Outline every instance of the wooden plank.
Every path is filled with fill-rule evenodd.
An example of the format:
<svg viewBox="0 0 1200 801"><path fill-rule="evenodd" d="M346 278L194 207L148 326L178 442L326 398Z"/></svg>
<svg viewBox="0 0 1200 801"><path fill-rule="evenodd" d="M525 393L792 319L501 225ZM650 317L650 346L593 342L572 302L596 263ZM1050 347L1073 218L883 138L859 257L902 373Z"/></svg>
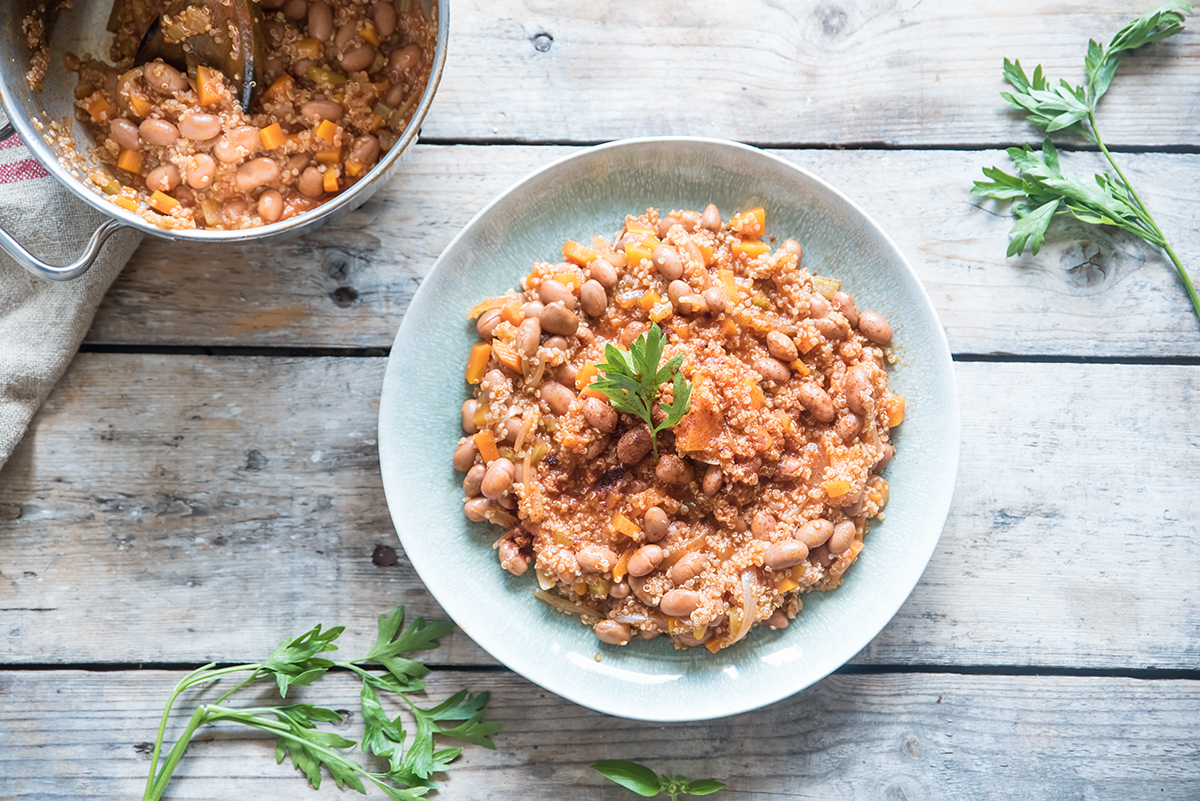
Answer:
<svg viewBox="0 0 1200 801"><path fill-rule="evenodd" d="M369 632L379 611L402 602L415 614L441 614L401 554L393 567L378 546L397 546L380 485L374 436L383 359L284 359L84 354L77 359L0 476L0 653L7 664L242 661L259 658L267 645L319 622ZM921 584L891 624L855 661L862 663L1194 669L1200 662L1200 610L1192 601L1200 579L1200 505L1194 491L1200 479L1193 412L1200 385L1200 368L1184 366L965 363L956 365L964 417L962 462L951 517ZM491 663L489 657L458 633L438 656L452 664Z"/></svg>
<svg viewBox="0 0 1200 801"><path fill-rule="evenodd" d="M512 674L439 671L430 675L430 697L439 699L459 688L492 692L489 717L504 723L493 751L470 745L442 781L439 797L462 799L522 798L625 799L631 796L587 767L596 760L617 758L642 760L662 772L723 779L730 786L718 798L884 798L1193 798L1200 794L1200 756L1194 724L1200 717L1200 682L1116 678L899 674L834 676L783 702L724 720L666 726L607 717L563 701ZM0 795L9 799L52 799L88 796L137 797L143 788L161 707L181 672L0 672ZM272 742L240 727L222 724L200 731L174 774L171 799L292 799L307 794L303 778L288 765L275 765ZM343 674L330 676L297 697L355 714L342 736L359 737L357 681ZM195 696L185 697L168 736L177 736ZM319 797L340 797L330 782Z"/></svg>
<svg viewBox="0 0 1200 801"><path fill-rule="evenodd" d="M146 240L106 298L87 339L91 344L388 348L411 297L441 251L464 224L493 197L532 170L573 150L554 147L419 147L390 184L354 215L301 239L218 248ZM1200 330L1170 262L1159 252L1128 234L1073 223L1056 223L1040 255L1005 260L1011 214L967 194L984 166L1009 164L1002 151L776 151L841 188L887 230L912 263L931 295L955 352L1121 356L1200 356ZM1200 276L1200 232L1189 215L1195 186L1200 182L1200 155L1140 154L1120 157L1184 260ZM1095 154L1067 154L1063 163L1077 174L1089 174L1101 166Z"/></svg>
<svg viewBox="0 0 1200 801"><path fill-rule="evenodd" d="M884 143L903 145L994 144L1028 140L1031 129L1001 100L1003 58L1019 59L1030 71L1041 62L1050 78L1081 82L1088 38L1106 42L1148 4L1011 1L964 3L947 0L911 0L883 4L859 1L727 4L716 0L698 0L683 6L648 5L638 8L615 2L538 3L533 0L470 1L452 7L449 59L439 94L424 127L425 135L445 140L592 142L631 136L689 133L767 144L827 144ZM1189 31L1156 48L1126 58L1101 110L1104 134L1109 144L1194 145L1195 108L1167 100L1194 96L1200 85L1200 37Z"/></svg>

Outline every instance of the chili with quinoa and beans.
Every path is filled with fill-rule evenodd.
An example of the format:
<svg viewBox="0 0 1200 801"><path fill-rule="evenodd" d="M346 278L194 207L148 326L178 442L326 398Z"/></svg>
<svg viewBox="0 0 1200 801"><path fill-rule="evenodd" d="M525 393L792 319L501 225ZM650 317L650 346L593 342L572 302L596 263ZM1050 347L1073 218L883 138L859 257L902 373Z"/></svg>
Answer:
<svg viewBox="0 0 1200 801"><path fill-rule="evenodd" d="M904 399L890 392L885 364L893 361L890 324L875 312L859 311L837 281L801 269L801 245L789 239L774 251L764 240L765 211L757 208L724 221L714 204L704 210L630 215L612 243L597 235L590 246L568 240L560 264L536 263L517 291L482 302L472 310L481 342L472 348L465 374L475 394L462 405L463 437L453 455L453 466L464 473L465 514L472 522L488 521L506 529L495 545L502 567L519 576L534 566L541 600L592 625L599 640L616 645L666 634L677 648L705 645L712 653L740 641L757 622L781 629L801 610L802 593L835 589L859 553L872 519L882 519L889 488L881 474L894 454L888 432L904 418ZM620 413L595 385L608 343L625 349L657 330L665 336L664 363L681 356L680 372L690 384L690 408L679 422L656 436L637 415ZM665 421L671 382L662 385L651 415L656 427Z"/></svg>
<svg viewBox="0 0 1200 801"><path fill-rule="evenodd" d="M259 0L266 57L262 70L265 86L249 109L242 109L236 91L216 69L200 65L188 76L160 60L134 67L134 55L145 31L163 12L168 0L117 0L109 29L116 31L110 54L113 64L67 54L67 68L78 73L76 93L77 117L93 136L100 165L88 176L112 202L166 228L245 229L284 220L319 206L362 179L401 135L424 91L436 42L436 21L425 16L418 0ZM199 2L163 20L167 41L179 41L211 29L210 11Z"/></svg>

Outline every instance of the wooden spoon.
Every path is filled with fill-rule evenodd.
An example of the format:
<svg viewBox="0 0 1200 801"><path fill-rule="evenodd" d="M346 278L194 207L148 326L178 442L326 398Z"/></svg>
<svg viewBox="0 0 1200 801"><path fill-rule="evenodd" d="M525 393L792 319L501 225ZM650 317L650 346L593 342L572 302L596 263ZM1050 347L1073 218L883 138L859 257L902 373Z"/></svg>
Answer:
<svg viewBox="0 0 1200 801"><path fill-rule="evenodd" d="M262 89L262 70L265 63L265 42L261 28L261 17L257 3L247 0L170 0L163 15L154 19L140 42L135 58L135 65L142 65L159 59L184 72L193 71L196 66L203 65L223 73L245 110L249 110L252 103Z"/></svg>

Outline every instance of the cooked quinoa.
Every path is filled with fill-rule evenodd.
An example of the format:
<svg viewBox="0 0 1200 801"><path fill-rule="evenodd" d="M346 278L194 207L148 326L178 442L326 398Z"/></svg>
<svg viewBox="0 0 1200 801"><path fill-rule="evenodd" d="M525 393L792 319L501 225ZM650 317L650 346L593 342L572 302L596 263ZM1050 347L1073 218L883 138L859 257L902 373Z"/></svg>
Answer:
<svg viewBox="0 0 1200 801"><path fill-rule="evenodd" d="M864 536L887 504L888 484L881 474L894 454L888 432L904 419L904 401L887 386L892 328L880 315L858 309L836 281L811 274L801 266L802 247L790 239L772 251L762 208L724 219L712 204L702 212L650 210L628 217L614 238L564 244L562 263L536 263L517 291L484 301L473 310L481 342L472 351L466 376L474 391L461 410L465 433L454 454L454 466L464 473L464 514L505 529L495 544L502 567L519 576L534 567L541 599L593 626L599 640L615 645L666 634L678 648L703 645L713 652L740 641L758 622L780 629L801 610L801 594L835 589L862 549ZM666 337L663 361L682 354L681 372L691 384L690 409L678 424L658 433L656 461L647 425L636 416L617 412L603 393L591 387L608 342L625 349L656 323ZM671 384L663 384L659 402L671 403ZM656 405L656 424L666 414Z"/></svg>

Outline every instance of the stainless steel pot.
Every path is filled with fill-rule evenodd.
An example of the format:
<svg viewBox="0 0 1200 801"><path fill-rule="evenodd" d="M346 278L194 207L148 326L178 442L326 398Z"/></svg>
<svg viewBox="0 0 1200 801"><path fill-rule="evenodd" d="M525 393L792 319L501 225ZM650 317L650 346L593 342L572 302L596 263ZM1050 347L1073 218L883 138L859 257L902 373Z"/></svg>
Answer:
<svg viewBox="0 0 1200 801"><path fill-rule="evenodd" d="M405 132L366 177L341 194L313 210L287 220L256 228L235 230L166 230L107 201L85 176L96 165L87 152L94 144L82 126L75 123L74 92L75 76L64 68L63 53L106 55L112 35L106 30L111 0L82 0L59 14L51 32L49 65L41 93L28 88L26 77L31 55L21 24L31 9L46 0L0 0L7 7L0 11L0 99L10 122L0 128L0 142L17 132L46 169L72 193L109 217L94 233L80 258L68 265L50 265L25 249L0 223L0 248L31 273L53 280L69 280L85 273L110 235L123 228L133 228L162 239L210 242L231 242L302 235L362 205L388 180L403 152L413 144L439 84L447 54L448 0L422 0L428 13L437 7L437 44L428 84ZM61 159L57 146L43 136L42 128L54 119L74 134L80 165Z"/></svg>

